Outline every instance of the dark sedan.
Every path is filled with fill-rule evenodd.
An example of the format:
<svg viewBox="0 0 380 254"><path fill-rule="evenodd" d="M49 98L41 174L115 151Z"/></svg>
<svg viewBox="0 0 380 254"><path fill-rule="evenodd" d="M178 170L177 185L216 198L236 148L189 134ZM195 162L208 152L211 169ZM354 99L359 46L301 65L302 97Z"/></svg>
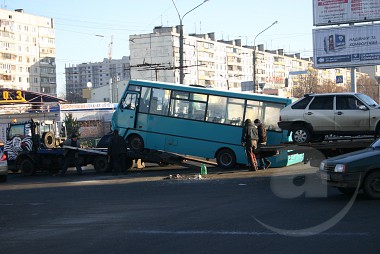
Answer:
<svg viewBox="0 0 380 254"><path fill-rule="evenodd" d="M359 186L369 198L376 199L380 199L380 139L378 139L368 148L358 151L341 155L327 159L321 162L319 169L317 173L324 183L338 188L342 192L346 194L350 194L354 193L357 186Z"/></svg>

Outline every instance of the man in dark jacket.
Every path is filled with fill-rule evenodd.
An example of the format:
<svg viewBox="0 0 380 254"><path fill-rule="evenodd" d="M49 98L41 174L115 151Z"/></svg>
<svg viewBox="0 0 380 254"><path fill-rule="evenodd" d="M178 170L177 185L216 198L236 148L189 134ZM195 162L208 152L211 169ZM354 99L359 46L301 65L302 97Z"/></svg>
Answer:
<svg viewBox="0 0 380 254"><path fill-rule="evenodd" d="M77 172L78 175L82 175L81 160L80 162L79 154L79 150L75 149L76 148L80 148L81 146L80 142L76 134L72 134L70 139L66 140L63 144L64 146L68 146L72 148L66 148L64 152L64 159L65 157L64 163L61 174L63 177L66 173L68 168L69 167L74 164L76 168Z"/></svg>
<svg viewBox="0 0 380 254"><path fill-rule="evenodd" d="M263 146L261 145L266 145L267 139L266 131L266 127L264 123L260 123L262 122L258 119L255 119L254 123L257 128L258 132L258 147ZM263 153L260 153L258 157L259 157L260 167L258 168L263 170L266 169L270 167L271 163L267 158L265 158Z"/></svg>
<svg viewBox="0 0 380 254"><path fill-rule="evenodd" d="M246 119L243 127L241 140L242 144L245 148L245 150L248 162L250 165L251 169L249 170L254 171L258 170L257 161L254 153L257 146L258 136L258 132L257 128L253 125L251 120L250 119Z"/></svg>
<svg viewBox="0 0 380 254"><path fill-rule="evenodd" d="M119 171L120 173L120 168L125 175L126 173L126 165L125 163L127 150L127 146L126 142L123 137L120 136L118 130L113 130L113 135L108 146L108 154L111 158L110 160L113 164L113 175L118 175Z"/></svg>

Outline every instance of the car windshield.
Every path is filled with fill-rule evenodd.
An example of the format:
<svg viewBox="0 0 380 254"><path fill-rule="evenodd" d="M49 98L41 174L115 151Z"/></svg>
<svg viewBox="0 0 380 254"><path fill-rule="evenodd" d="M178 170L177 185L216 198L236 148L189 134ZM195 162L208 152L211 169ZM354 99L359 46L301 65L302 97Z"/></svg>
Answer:
<svg viewBox="0 0 380 254"><path fill-rule="evenodd" d="M378 106L378 105L373 99L368 96L364 94L357 94L358 97L369 106L374 108Z"/></svg>

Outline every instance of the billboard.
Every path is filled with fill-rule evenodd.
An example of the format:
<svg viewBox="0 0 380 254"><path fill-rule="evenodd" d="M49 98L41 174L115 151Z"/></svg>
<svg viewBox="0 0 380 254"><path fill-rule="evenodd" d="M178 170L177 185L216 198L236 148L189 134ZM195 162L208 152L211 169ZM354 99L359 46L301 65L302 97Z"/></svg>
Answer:
<svg viewBox="0 0 380 254"><path fill-rule="evenodd" d="M338 68L353 67L371 65L380 65L380 24L374 24L372 25L349 26L334 28L313 29L314 65L315 68Z"/></svg>
<svg viewBox="0 0 380 254"><path fill-rule="evenodd" d="M318 26L338 24L361 22L364 22L380 20L380 0L313 0L313 20L314 26Z"/></svg>

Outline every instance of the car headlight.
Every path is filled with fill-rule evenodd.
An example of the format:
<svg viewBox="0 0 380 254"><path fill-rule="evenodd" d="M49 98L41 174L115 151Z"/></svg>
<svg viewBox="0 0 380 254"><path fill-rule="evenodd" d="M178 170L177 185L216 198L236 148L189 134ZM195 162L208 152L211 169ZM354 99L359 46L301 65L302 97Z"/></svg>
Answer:
<svg viewBox="0 0 380 254"><path fill-rule="evenodd" d="M321 162L319 168L319 170L324 170L325 164L324 162Z"/></svg>
<svg viewBox="0 0 380 254"><path fill-rule="evenodd" d="M345 165L343 164L337 164L334 169L334 172L338 172L341 173L345 172Z"/></svg>

